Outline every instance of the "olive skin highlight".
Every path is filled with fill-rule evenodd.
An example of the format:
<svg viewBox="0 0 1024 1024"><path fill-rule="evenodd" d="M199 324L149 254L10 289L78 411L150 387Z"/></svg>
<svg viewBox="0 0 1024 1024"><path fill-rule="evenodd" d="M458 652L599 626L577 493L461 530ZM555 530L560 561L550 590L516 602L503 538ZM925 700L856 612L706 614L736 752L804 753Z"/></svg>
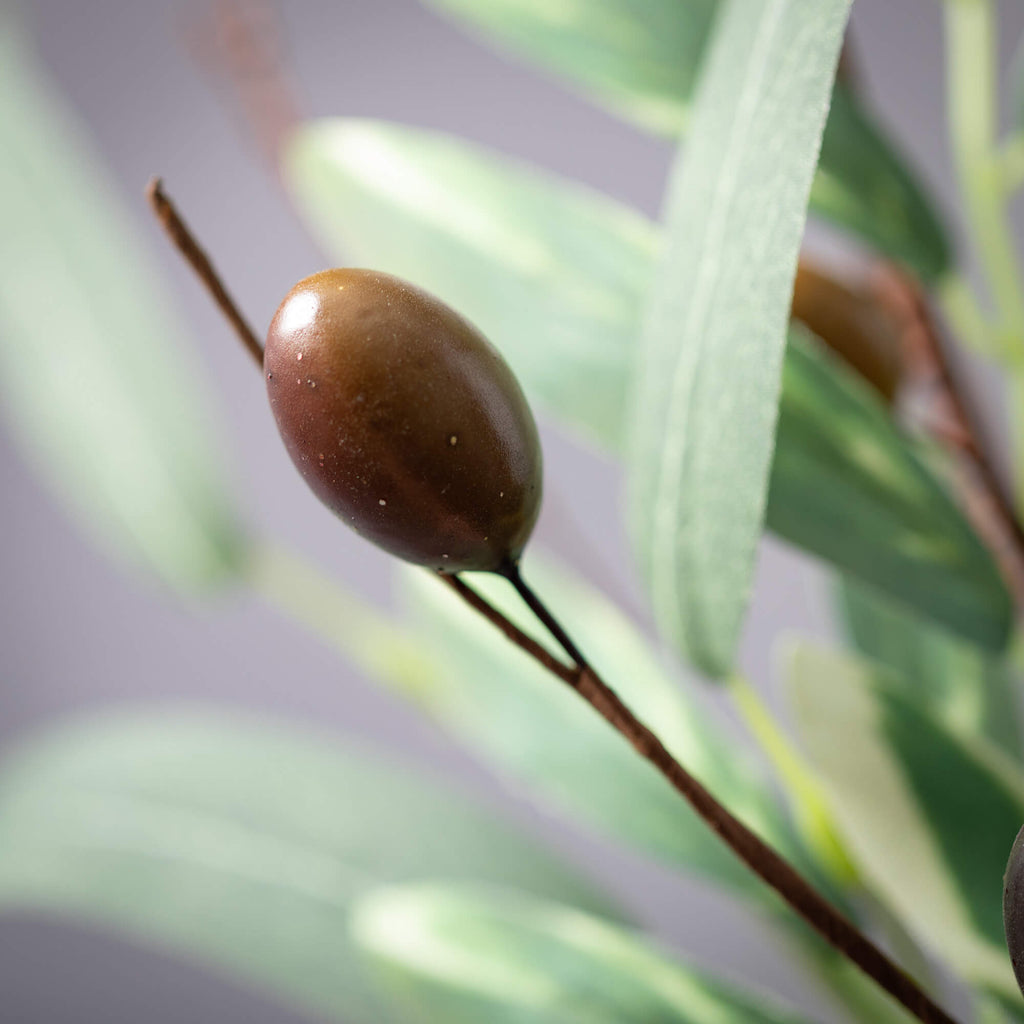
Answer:
<svg viewBox="0 0 1024 1024"><path fill-rule="evenodd" d="M501 356L476 328L435 297L396 277L371 270L346 268L323 271L299 282L284 299L270 324L264 355L264 371L272 412L291 458L313 491L332 511L367 539L402 559L449 573L469 570L506 571L516 564L535 524L541 500L542 457L536 425L519 384Z"/></svg>

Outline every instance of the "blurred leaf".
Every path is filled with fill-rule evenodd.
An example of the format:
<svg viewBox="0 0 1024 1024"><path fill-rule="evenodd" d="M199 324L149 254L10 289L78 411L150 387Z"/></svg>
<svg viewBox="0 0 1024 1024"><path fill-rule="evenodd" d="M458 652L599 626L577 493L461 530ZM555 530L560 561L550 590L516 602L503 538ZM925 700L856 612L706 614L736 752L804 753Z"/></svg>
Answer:
<svg viewBox="0 0 1024 1024"><path fill-rule="evenodd" d="M1012 123L1018 132L1024 132L1024 34L1017 42L1010 65L1008 86L1010 115Z"/></svg>
<svg viewBox="0 0 1024 1024"><path fill-rule="evenodd" d="M1001 883L1008 853L1024 815L1024 775L1016 764L983 739L955 733L915 702L905 688L845 656L802 645L795 649L790 663L790 684L798 731L819 775L837 824L864 877L921 944L941 956L959 974L975 984L996 990L1015 1002L1019 997L1003 941Z"/></svg>
<svg viewBox="0 0 1024 1024"><path fill-rule="evenodd" d="M936 281L951 269L952 253L945 229L930 201L927 192L850 91L838 84L834 90L817 171L810 195L810 210L861 238L882 253L911 267L927 284Z"/></svg>
<svg viewBox="0 0 1024 1024"><path fill-rule="evenodd" d="M698 667L716 678L730 672L749 596L768 489L790 301L808 197L849 4L848 0L735 0L723 9L702 73L685 157L679 156L670 180L665 218L667 232L646 311L634 407L636 417L629 476L634 540L660 627Z"/></svg>
<svg viewBox="0 0 1024 1024"><path fill-rule="evenodd" d="M116 925L137 936L204 957L313 1012L351 1023L381 1021L370 981L347 942L347 918L352 899L383 883L431 878L466 879L517 887L604 914L609 906L567 866L479 806L423 778L422 769L404 770L378 762L377 757L303 734L223 714L165 710L159 713L114 715L34 741L0 771L0 908L54 911Z"/></svg>
<svg viewBox="0 0 1024 1024"><path fill-rule="evenodd" d="M794 1024L803 1018L776 1008L760 993L739 990L676 963L635 934L575 910L512 893L426 885L379 890L364 898L353 911L353 940L380 966L382 978L400 1002L419 1014L418 1020L443 1024L599 1024L603 1022L646 1024Z"/></svg>
<svg viewBox="0 0 1024 1024"><path fill-rule="evenodd" d="M848 580L839 585L839 600L848 633L856 648L868 657L892 670L907 686L907 693L952 729L985 736L1015 757L1020 755L1021 739L1015 684L1008 664L904 611L882 597Z"/></svg>
<svg viewBox="0 0 1024 1024"><path fill-rule="evenodd" d="M982 646L997 650L1005 646L1012 623L1012 604L994 563L957 508L904 436L896 429L887 410L873 390L795 330L784 370L784 400L781 405L767 516L769 527L778 535L832 562L839 568Z"/></svg>
<svg viewBox="0 0 1024 1024"><path fill-rule="evenodd" d="M585 4L562 0L427 0L427 5L466 22L477 33L494 38L503 46L566 78L616 114L652 132L673 136L685 127L705 48L711 35L719 0L591 0Z"/></svg>
<svg viewBox="0 0 1024 1024"><path fill-rule="evenodd" d="M111 549L149 567L175 586L191 590L232 576L241 560L242 539L223 487L224 470L214 456L215 444L201 404L203 375L184 357L185 342L146 268L146 260L106 175L79 129L30 59L28 42L11 23L11 12L0 8L0 225L0 372L7 414L28 447L28 458Z"/></svg>
<svg viewBox="0 0 1024 1024"><path fill-rule="evenodd" d="M317 121L298 130L286 155L285 174L306 221L331 252L418 282L478 324L540 400L561 410L565 420L606 445L616 443L624 416L623 347L633 337L656 243L653 227L644 217L604 197L442 135L379 122L342 120Z"/></svg>
<svg viewBox="0 0 1024 1024"><path fill-rule="evenodd" d="M629 844L758 901L766 895L761 883L733 858L667 782L573 691L552 677L437 581L418 570L404 571L405 592L421 644L436 653L437 673L420 683L416 695L427 710L482 758L564 810ZM650 652L650 645L610 602L582 582L530 556L526 566L528 577L604 677L641 719L653 725L666 746L739 817L794 859L802 859L762 770L724 733L693 692L680 688ZM522 628L544 642L544 634L505 579L481 573L472 584Z"/></svg>
<svg viewBox="0 0 1024 1024"><path fill-rule="evenodd" d="M429 5L463 20L472 27L545 68L565 76L600 103L644 129L667 135L676 135L690 121L692 96L717 9L723 6L716 0L596 0L574 4L563 0L428 0ZM924 189L848 90L837 84L824 136L818 174L810 199L812 211L857 234L892 257L913 267L926 281L938 278L950 267L949 241Z"/></svg>
<svg viewBox="0 0 1024 1024"><path fill-rule="evenodd" d="M286 166L292 189L313 228L338 260L354 260L413 279L470 317L504 351L529 393L561 421L613 448L623 448L625 406L640 310L657 243L656 228L643 217L609 199L446 136L386 123L338 120L308 124L296 136ZM786 354L777 443L767 510L768 528L913 605L971 637L980 627L1004 638L1009 602L989 557L973 537L953 503L927 473L887 415L842 365L815 353L797 338ZM958 552L936 564L937 537ZM922 588L906 585L930 573L942 582ZM860 513L887 524L879 531L861 525ZM836 400L849 412L839 423L832 416ZM923 501L907 506L907 489L923 493ZM890 452L883 460L861 457L876 449ZM965 604L964 626L949 612ZM901 540L898 550L888 549L893 537Z"/></svg>

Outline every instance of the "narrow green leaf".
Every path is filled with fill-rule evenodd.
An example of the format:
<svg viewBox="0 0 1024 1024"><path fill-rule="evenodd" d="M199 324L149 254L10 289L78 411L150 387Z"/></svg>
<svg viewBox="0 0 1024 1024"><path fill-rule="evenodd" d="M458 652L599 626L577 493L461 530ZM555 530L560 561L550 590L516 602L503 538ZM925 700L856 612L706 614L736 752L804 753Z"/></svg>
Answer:
<svg viewBox="0 0 1024 1024"><path fill-rule="evenodd" d="M564 76L610 110L646 130L673 136L688 125L695 85L717 11L724 5L715 0L595 0L573 4L560 0L427 0L428 5L467 22L471 27L539 65ZM810 199L812 211L853 232L892 257L909 265L927 280L937 279L948 269L951 261L949 241L923 186L915 178L878 125L874 124L849 90L837 84L824 136L818 174Z"/></svg>
<svg viewBox="0 0 1024 1024"><path fill-rule="evenodd" d="M54 912L109 924L170 949L195 954L314 1013L353 1024L383 1019L370 982L347 940L347 915L353 899L381 884L432 878L465 879L516 887L604 914L609 906L569 868L479 806L423 778L422 771L388 766L369 754L304 734L216 712L165 711L114 715L36 740L0 769L0 908Z"/></svg>
<svg viewBox="0 0 1024 1024"><path fill-rule="evenodd" d="M238 569L242 545L239 528L223 487L223 472L202 403L202 374L185 358L183 337L147 270L147 262L106 175L81 132L30 58L30 47L5 10L0 10L0 138L4 139L0 173L0 372L7 416L26 445L29 460L111 550L149 567L175 586L192 589L225 579Z"/></svg>
<svg viewBox="0 0 1024 1024"><path fill-rule="evenodd" d="M629 469L633 533L659 626L697 666L716 678L730 671L750 590L767 495L791 293L809 192L849 5L848 0L734 0L724 8L701 77L686 156L672 171L665 218L667 233L647 308L635 398L636 426Z"/></svg>
<svg viewBox="0 0 1024 1024"><path fill-rule="evenodd" d="M737 989L675 962L639 936L574 909L530 898L518 893L426 885L400 887L373 892L356 906L352 921L353 940L381 967L381 975L402 1004L419 1014L419 1021L443 1024L602 1024L795 1024L803 1018L775 1006L763 994Z"/></svg>
<svg viewBox="0 0 1024 1024"><path fill-rule="evenodd" d="M656 228L645 218L603 196L446 136L379 122L335 120L308 124L297 134L285 165L292 189L311 226L338 261L355 261L405 276L436 293L472 319L511 361L531 398L569 427L618 451L624 447L626 397L644 293L658 244ZM959 632L1005 635L1009 601L989 557L963 523L959 512L936 483L923 487L913 482L927 472L875 400L838 361L818 356L797 338L787 351L767 517L768 528L931 615ZM959 552L937 569L943 582L913 587L932 560L937 537ZM922 501L907 506L907 475ZM889 452L883 459L860 458L865 449ZM836 402L847 411L839 422L832 414ZM955 611L963 604L968 609L961 625Z"/></svg>
<svg viewBox="0 0 1024 1024"><path fill-rule="evenodd" d="M1001 908L1002 878L1008 852L1024 817L1024 776L1019 765L982 739L954 732L917 703L902 685L845 656L804 645L795 648L790 665L790 685L798 732L818 772L835 820L864 876L922 946L943 957L958 974L1015 1002L1020 999L1004 945Z"/></svg>
<svg viewBox="0 0 1024 1024"><path fill-rule="evenodd" d="M534 394L589 436L609 446L619 438L625 407L623 346L633 337L656 243L653 227L644 217L603 197L439 134L377 122L339 119L312 123L296 132L285 158L285 176L307 223L332 253L409 278L435 293L479 326L500 349Z"/></svg>
<svg viewBox="0 0 1024 1024"><path fill-rule="evenodd" d="M1015 758L1021 754L1021 734L1016 687L1008 664L903 610L880 595L845 579L838 588L840 606L851 641L864 655L892 670L907 686L908 693L952 729L987 737Z"/></svg>
<svg viewBox="0 0 1024 1024"><path fill-rule="evenodd" d="M577 695L546 673L438 582L420 571L407 570L402 581L421 645L435 652L438 670L429 680L418 679L417 696L427 710L484 760L551 803L627 843L757 901L766 894L761 883L739 864L669 785ZM650 651L650 643L612 605L584 583L530 556L526 564L527 576L586 651L596 667L640 718L652 724L667 747L731 809L752 827L812 871L781 814L762 770L728 739L693 691L680 688ZM543 640L543 633L505 580L481 574L473 584L525 630Z"/></svg>
<svg viewBox="0 0 1024 1024"><path fill-rule="evenodd" d="M784 385L766 521L774 533L832 562L837 567L971 641L998 651L1007 643L1013 615L1011 601L992 560L960 512L908 441L894 426L889 413L873 391L834 358L794 330L784 373Z"/></svg>

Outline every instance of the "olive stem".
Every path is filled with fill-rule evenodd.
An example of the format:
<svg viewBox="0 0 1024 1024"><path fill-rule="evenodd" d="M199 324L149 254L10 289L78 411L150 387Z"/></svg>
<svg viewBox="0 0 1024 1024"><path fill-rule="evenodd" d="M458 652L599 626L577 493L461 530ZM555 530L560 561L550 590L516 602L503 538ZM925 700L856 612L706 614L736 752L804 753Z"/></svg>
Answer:
<svg viewBox="0 0 1024 1024"><path fill-rule="evenodd" d="M263 346L231 297L209 259L164 191L162 180L154 176L146 187L146 196L149 204L171 241L191 266L214 300L231 324L240 340L259 366L263 365Z"/></svg>
<svg viewBox="0 0 1024 1024"><path fill-rule="evenodd" d="M510 639L578 693L649 762L661 773L742 862L780 895L801 918L923 1023L930 1024L955 1024L953 1020L924 990L846 917L834 907L783 858L737 818L671 755L656 735L638 719L589 664L557 619L523 580L516 565L500 570L576 665L568 667L530 637L458 576L442 574L442 578L470 605Z"/></svg>

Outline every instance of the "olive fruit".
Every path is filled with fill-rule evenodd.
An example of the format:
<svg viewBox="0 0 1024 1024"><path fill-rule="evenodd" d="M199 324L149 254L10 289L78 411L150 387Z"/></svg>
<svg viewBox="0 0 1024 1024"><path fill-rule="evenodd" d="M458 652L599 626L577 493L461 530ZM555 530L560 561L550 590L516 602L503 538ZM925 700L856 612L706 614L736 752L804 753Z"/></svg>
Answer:
<svg viewBox="0 0 1024 1024"><path fill-rule="evenodd" d="M1024 827L1018 834L1011 850L1004 878L1003 909L1004 931L1012 965L1018 984L1024 993Z"/></svg>
<svg viewBox="0 0 1024 1024"><path fill-rule="evenodd" d="M516 564L535 524L541 499L542 458L536 424L519 384L499 353L474 326L433 296L394 276L367 269L329 269L300 281L283 300L270 325L264 355L264 370L272 412L291 458L319 499L360 534L400 558L447 572L470 570L506 571Z"/></svg>
<svg viewBox="0 0 1024 1024"><path fill-rule="evenodd" d="M891 404L899 387L902 372L899 329L891 314L883 308L869 288L861 285L848 285L802 257L795 277L791 316L802 323L880 393Z"/></svg>

